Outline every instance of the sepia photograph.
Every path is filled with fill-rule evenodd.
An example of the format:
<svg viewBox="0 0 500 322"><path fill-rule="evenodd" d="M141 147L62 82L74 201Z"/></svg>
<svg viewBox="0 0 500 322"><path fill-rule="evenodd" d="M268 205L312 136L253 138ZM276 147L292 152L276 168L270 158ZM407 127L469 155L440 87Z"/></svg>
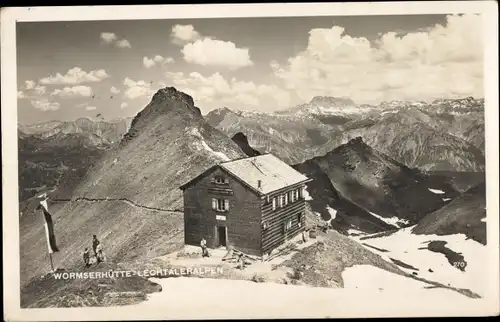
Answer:
<svg viewBox="0 0 500 322"><path fill-rule="evenodd" d="M2 175L3 179L4 319L10 321L161 319L480 316L499 315L498 236L498 25L496 1L463 1L452 5L448 2L256 4L2 8Z"/></svg>

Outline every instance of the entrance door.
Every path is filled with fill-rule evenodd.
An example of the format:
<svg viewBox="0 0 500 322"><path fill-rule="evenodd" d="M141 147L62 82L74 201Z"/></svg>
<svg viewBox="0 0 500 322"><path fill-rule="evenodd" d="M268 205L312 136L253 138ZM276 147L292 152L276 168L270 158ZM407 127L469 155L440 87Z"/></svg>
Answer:
<svg viewBox="0 0 500 322"><path fill-rule="evenodd" d="M218 246L226 247L227 245L226 227L222 226L217 226L217 234Z"/></svg>

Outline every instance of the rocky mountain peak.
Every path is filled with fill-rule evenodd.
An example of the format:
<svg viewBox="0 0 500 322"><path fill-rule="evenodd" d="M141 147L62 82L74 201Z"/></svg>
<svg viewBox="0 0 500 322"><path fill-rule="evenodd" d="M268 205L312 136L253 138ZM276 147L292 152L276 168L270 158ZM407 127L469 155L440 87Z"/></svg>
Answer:
<svg viewBox="0 0 500 322"><path fill-rule="evenodd" d="M246 155L250 157L260 155L262 154L257 150L253 149L250 145L247 137L244 133L240 132L238 132L232 137L232 141L234 141Z"/></svg>
<svg viewBox="0 0 500 322"><path fill-rule="evenodd" d="M158 117L174 113L178 115L182 115L186 119L202 119L202 115L200 109L194 106L194 101L191 96L180 91L173 87L166 87L157 91L153 96L150 103L133 118L128 132L124 137L126 142L137 135L141 128L146 127L148 123L153 122Z"/></svg>
<svg viewBox="0 0 500 322"><path fill-rule="evenodd" d="M350 140L349 140L347 144L353 145L354 144L364 144L363 138L360 136L354 138Z"/></svg>
<svg viewBox="0 0 500 322"><path fill-rule="evenodd" d="M163 101L170 100L178 100L182 101L188 105L194 107L194 101L192 97L185 93L177 90L175 87L167 87L160 89L153 95L151 103L159 103Z"/></svg>
<svg viewBox="0 0 500 322"><path fill-rule="evenodd" d="M232 138L233 141L239 141L248 144L248 139L244 133L240 132L239 132L235 134L234 135Z"/></svg>

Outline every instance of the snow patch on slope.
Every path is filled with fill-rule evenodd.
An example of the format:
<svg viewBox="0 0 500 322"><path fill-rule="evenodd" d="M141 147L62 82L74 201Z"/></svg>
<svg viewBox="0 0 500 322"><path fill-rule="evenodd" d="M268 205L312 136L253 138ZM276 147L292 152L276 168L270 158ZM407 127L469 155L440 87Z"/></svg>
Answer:
<svg viewBox="0 0 500 322"><path fill-rule="evenodd" d="M221 152L215 151L206 143L203 137L197 128L192 128L188 133L196 137L201 140L199 142L195 142L195 145L197 149L203 149L211 153L224 161L229 161L230 159L227 155Z"/></svg>
<svg viewBox="0 0 500 322"><path fill-rule="evenodd" d="M483 308L478 301L446 289L424 289L425 284L410 279L402 280L400 276L363 265L347 269L343 275L345 288L326 288L268 283L256 283L252 281L181 277L173 278L150 278L152 282L161 285L163 291L150 294L145 302L127 306L136 310L146 310L150 312L164 312L161 317L169 319L227 318L312 317L335 317L349 312L358 316L377 314L381 316L393 315L410 310L441 312L455 311L460 308L474 308L476 312ZM364 313L350 309L354 303L363 303ZM203 301L193 301L193 291ZM372 284L362 285L369 279ZM373 283L381 287L374 290ZM402 309L393 303L401 303ZM222 304L220 298L226 299Z"/></svg>
<svg viewBox="0 0 500 322"><path fill-rule="evenodd" d="M413 279L400 275L395 274L377 267L370 265L357 265L347 268L343 271L342 276L344 283L344 288L349 289L349 288L364 289L370 290L371 289L379 289L400 291L404 293L409 290L416 289L423 289L424 286L429 286L429 284Z"/></svg>
<svg viewBox="0 0 500 322"><path fill-rule="evenodd" d="M348 235L366 235L366 233L360 230L352 228L349 228L347 231Z"/></svg>
<svg viewBox="0 0 500 322"><path fill-rule="evenodd" d="M379 219L390 225L394 226L394 227L399 228L402 226L400 225L409 224L409 221L396 217L383 217L379 215L372 212L369 212L370 214Z"/></svg>
<svg viewBox="0 0 500 322"><path fill-rule="evenodd" d="M381 111L380 116L382 116L388 114L394 114L399 112L396 110L387 110L382 112Z"/></svg>
<svg viewBox="0 0 500 322"><path fill-rule="evenodd" d="M379 255L387 261L392 262L391 258L399 260L418 269L417 274L421 277L447 285L458 288L463 288L468 289L482 296L487 293L487 282L483 281L483 277L487 272L488 254L487 247L469 238L463 234L446 235L442 236L434 235L415 235L410 232L415 226L412 227L404 228L388 236L384 236L375 238L370 238L361 240L359 236L351 236L352 239L387 251L387 252L378 251L370 247L366 248ZM427 249L427 244L431 241L444 241L448 243L444 247L462 255L467 265L464 272L450 264L448 260L444 254L431 251ZM415 272L415 270L409 268L399 267L403 270L409 273Z"/></svg>
<svg viewBox="0 0 500 322"><path fill-rule="evenodd" d="M441 190L428 188L429 191L435 194L444 194L445 192Z"/></svg>
<svg viewBox="0 0 500 322"><path fill-rule="evenodd" d="M328 211L331 216L331 220L332 220L336 218L337 210L334 209L329 206L326 207Z"/></svg>

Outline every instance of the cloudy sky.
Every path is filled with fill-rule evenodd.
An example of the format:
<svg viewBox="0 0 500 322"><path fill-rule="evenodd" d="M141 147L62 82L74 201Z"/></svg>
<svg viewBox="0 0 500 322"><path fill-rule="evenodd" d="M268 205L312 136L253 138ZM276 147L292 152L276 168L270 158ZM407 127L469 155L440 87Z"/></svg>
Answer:
<svg viewBox="0 0 500 322"><path fill-rule="evenodd" d="M196 105L205 113L216 108L226 107L245 110L274 111L306 102L316 95L348 97L359 103L376 104L385 100L428 100L469 96L483 97L483 48L480 16L415 15L411 16L380 16L263 18L60 22L25 22L17 24L18 110L19 123L28 124L53 120L71 120L81 116L91 117L101 114L107 119L134 115L146 105L155 91L162 87L173 86L193 96Z"/></svg>

